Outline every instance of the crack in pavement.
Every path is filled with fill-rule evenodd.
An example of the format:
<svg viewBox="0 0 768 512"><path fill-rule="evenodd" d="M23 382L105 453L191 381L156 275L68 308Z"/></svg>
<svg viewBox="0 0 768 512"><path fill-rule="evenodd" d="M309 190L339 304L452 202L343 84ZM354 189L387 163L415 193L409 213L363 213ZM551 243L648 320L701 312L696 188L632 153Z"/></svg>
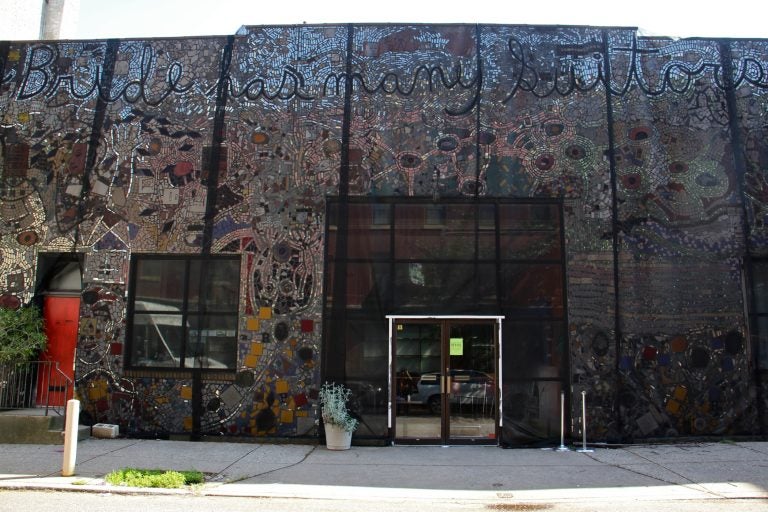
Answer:
<svg viewBox="0 0 768 512"><path fill-rule="evenodd" d="M598 462L642 476L650 478L666 484L677 486L687 487L702 491L715 497L728 499L727 497L711 490L697 482L692 480L686 476L662 464L648 458L639 453L635 452L628 448L622 448L627 452L632 454L659 468L663 469L690 483L683 484L631 468L621 464L617 464L601 461L595 457L585 453L585 455Z"/></svg>
<svg viewBox="0 0 768 512"><path fill-rule="evenodd" d="M306 453L300 460L281 467L241 477L226 483L232 483L258 477L293 467L303 463L317 448L317 446L312 446L311 450ZM225 468L215 476L222 475L224 471L229 468L258 449L256 448L245 455Z"/></svg>
<svg viewBox="0 0 768 512"><path fill-rule="evenodd" d="M107 455L113 454L126 448L132 447L137 445L141 442L136 440L136 442L122 446L113 450L107 451L78 462L77 464L83 464ZM44 475L44 477L61 476L61 469L54 472Z"/></svg>

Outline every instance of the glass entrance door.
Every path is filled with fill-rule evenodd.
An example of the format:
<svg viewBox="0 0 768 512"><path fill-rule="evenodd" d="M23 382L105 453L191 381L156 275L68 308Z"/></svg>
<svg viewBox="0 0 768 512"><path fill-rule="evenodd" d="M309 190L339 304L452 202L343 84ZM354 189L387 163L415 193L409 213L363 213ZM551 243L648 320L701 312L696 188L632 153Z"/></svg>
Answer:
<svg viewBox="0 0 768 512"><path fill-rule="evenodd" d="M452 444L497 444L498 406L497 366L498 352L497 320L477 319L395 319L393 323L393 370L394 436L397 443Z"/></svg>

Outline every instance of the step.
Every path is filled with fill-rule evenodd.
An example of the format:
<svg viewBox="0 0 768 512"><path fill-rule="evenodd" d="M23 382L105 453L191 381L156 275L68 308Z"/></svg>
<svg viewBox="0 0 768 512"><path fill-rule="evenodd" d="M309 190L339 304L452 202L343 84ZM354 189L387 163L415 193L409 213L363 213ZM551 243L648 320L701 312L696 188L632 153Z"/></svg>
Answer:
<svg viewBox="0 0 768 512"><path fill-rule="evenodd" d="M64 444L64 419L60 415L48 416L13 414L0 414L0 444ZM90 437L90 427L78 425L78 441Z"/></svg>

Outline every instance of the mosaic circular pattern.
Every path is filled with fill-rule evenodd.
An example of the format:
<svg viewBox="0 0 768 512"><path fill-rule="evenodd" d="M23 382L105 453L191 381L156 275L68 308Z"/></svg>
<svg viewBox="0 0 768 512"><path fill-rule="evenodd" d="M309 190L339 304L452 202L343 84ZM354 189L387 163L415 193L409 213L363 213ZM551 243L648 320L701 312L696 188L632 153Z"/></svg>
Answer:
<svg viewBox="0 0 768 512"><path fill-rule="evenodd" d="M476 194L482 195L483 189L482 185L478 190L477 182L473 179L468 179L463 182L460 187L462 194L466 196L471 196Z"/></svg>
<svg viewBox="0 0 768 512"><path fill-rule="evenodd" d="M277 322L274 328L273 333L276 340L281 342L286 340L290 334L290 328L286 322Z"/></svg>
<svg viewBox="0 0 768 512"><path fill-rule="evenodd" d="M251 138L251 142L257 145L263 145L268 143L270 139L268 134L262 131L257 131L252 133Z"/></svg>
<svg viewBox="0 0 768 512"><path fill-rule="evenodd" d="M283 295L292 295L295 290L295 286L292 281L288 279L283 279L278 284L278 292Z"/></svg>
<svg viewBox="0 0 768 512"><path fill-rule="evenodd" d="M19 308L21 304L21 300L16 295L10 294L4 294L0 296L0 307L15 310Z"/></svg>
<svg viewBox="0 0 768 512"><path fill-rule="evenodd" d="M398 162L400 166L404 169L414 169L420 167L423 161L420 156L412 153L403 153L398 158Z"/></svg>
<svg viewBox="0 0 768 512"><path fill-rule="evenodd" d="M326 156L330 156L335 155L341 152L341 142L336 139L331 139L325 141L322 146L323 147L323 151Z"/></svg>
<svg viewBox="0 0 768 512"><path fill-rule="evenodd" d="M644 141L652 137L653 132L652 128L645 126L640 126L634 128L629 131L628 136L630 140L635 141Z"/></svg>
<svg viewBox="0 0 768 512"><path fill-rule="evenodd" d="M639 173L631 173L621 177L621 182L624 187L629 190L635 190L641 187L642 179Z"/></svg>
<svg viewBox="0 0 768 512"><path fill-rule="evenodd" d="M599 332L592 338L592 349L595 354L600 357L607 355L609 348L609 340L607 335L603 332Z"/></svg>
<svg viewBox="0 0 768 512"><path fill-rule="evenodd" d="M314 354L314 349L309 346L304 346L298 349L297 353L300 359L306 363L312 361Z"/></svg>
<svg viewBox="0 0 768 512"><path fill-rule="evenodd" d="M547 123L544 127L545 134L549 137L556 137L562 135L565 131L565 125L561 123Z"/></svg>
<svg viewBox="0 0 768 512"><path fill-rule="evenodd" d="M545 154L538 157L535 161L535 166L540 170L546 171L550 170L554 167L555 161L555 157L550 154Z"/></svg>
<svg viewBox="0 0 768 512"><path fill-rule="evenodd" d="M439 150L446 152L451 152L459 147L459 141L456 137L452 136L447 136L440 138L437 142L437 146Z"/></svg>
<svg viewBox="0 0 768 512"><path fill-rule="evenodd" d="M25 231L17 235L17 240L20 245L27 246L31 246L38 242L39 237L35 231Z"/></svg>
<svg viewBox="0 0 768 512"><path fill-rule="evenodd" d="M673 174L680 174L684 173L688 171L688 164L684 162L680 161L676 161L671 163L668 167L669 172Z"/></svg>
<svg viewBox="0 0 768 512"><path fill-rule="evenodd" d="M578 144L572 144L565 149L565 153L568 158L575 160L581 160L586 157L587 153L586 149L582 146Z"/></svg>
<svg viewBox="0 0 768 512"><path fill-rule="evenodd" d="M262 432L266 432L270 430L276 426L277 419L275 414L271 408L264 408L258 412L255 419L256 423L257 430Z"/></svg>
<svg viewBox="0 0 768 512"><path fill-rule="evenodd" d="M285 242L280 242L274 245L272 252L273 259L279 262L285 262L289 261L292 255L292 249L289 243Z"/></svg>
<svg viewBox="0 0 768 512"><path fill-rule="evenodd" d="M162 149L162 140L156 137L152 137L147 149L149 156L154 156L159 154Z"/></svg>

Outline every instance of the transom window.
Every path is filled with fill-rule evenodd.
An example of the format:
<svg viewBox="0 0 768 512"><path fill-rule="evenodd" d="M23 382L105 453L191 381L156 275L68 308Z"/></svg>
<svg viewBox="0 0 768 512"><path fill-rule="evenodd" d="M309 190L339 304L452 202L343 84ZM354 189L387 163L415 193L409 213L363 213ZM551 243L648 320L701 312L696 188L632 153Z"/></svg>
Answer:
<svg viewBox="0 0 768 512"><path fill-rule="evenodd" d="M237 363L237 337L240 273L240 258L236 256L214 256L206 258L198 256L157 256L135 255L132 263L128 334L128 366L135 368L176 368L234 369Z"/></svg>

